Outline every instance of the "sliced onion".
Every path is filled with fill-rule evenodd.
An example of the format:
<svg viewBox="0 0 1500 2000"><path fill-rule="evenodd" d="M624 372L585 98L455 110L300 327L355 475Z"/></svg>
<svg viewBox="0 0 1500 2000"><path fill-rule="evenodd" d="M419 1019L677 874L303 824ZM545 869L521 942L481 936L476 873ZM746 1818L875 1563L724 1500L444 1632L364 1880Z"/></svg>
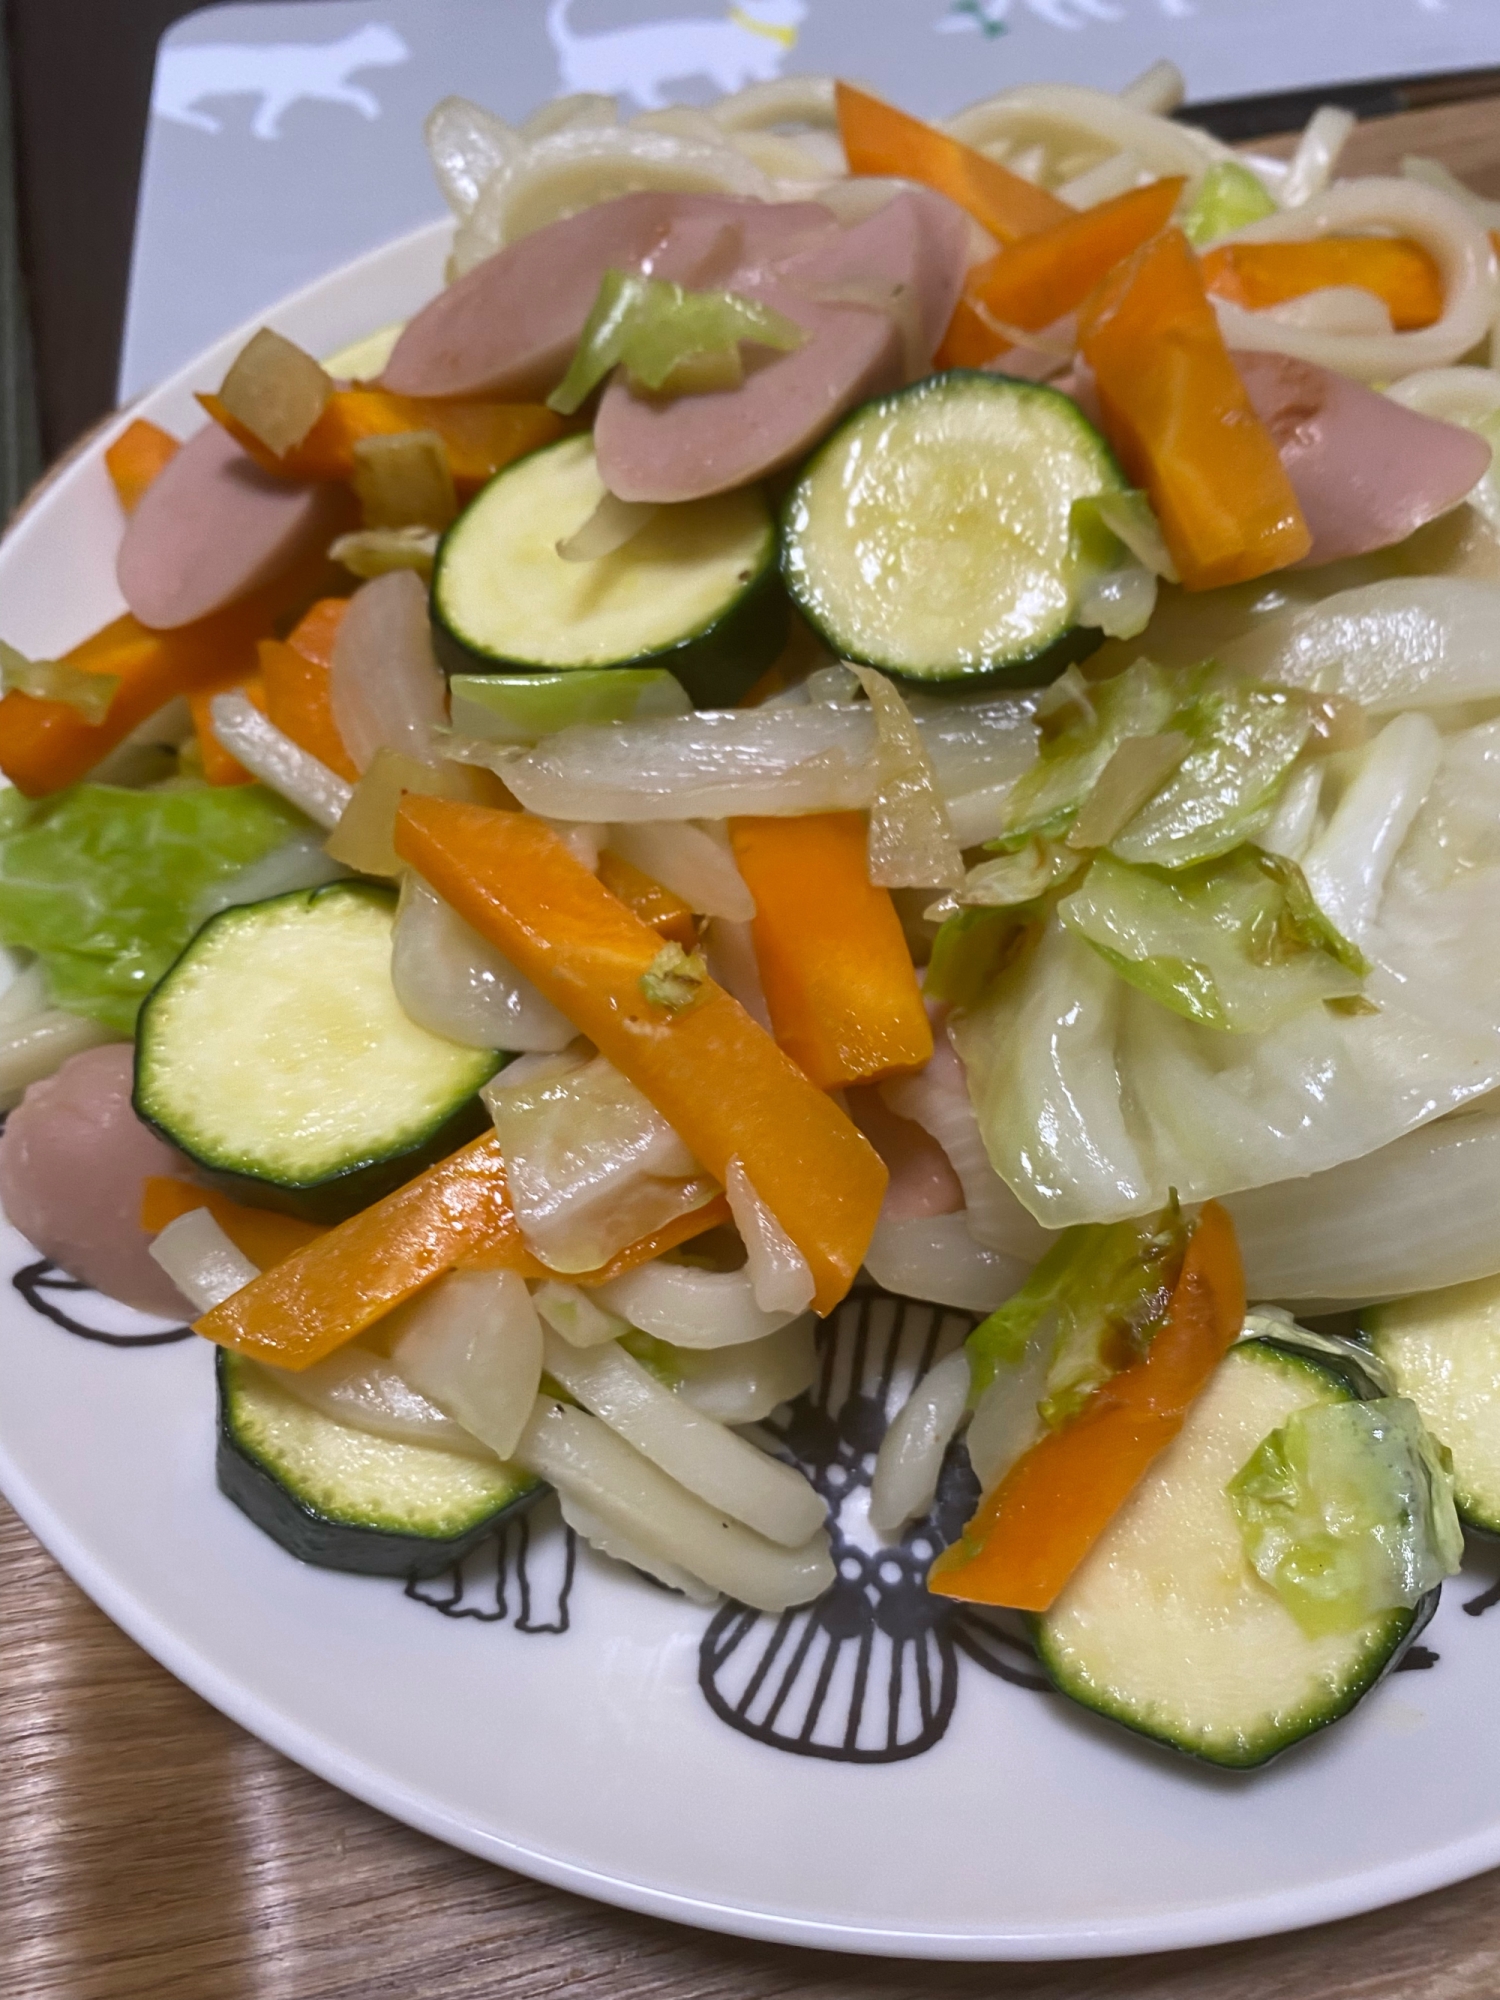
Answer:
<svg viewBox="0 0 1500 2000"><path fill-rule="evenodd" d="M278 458L302 443L325 409L335 387L331 378L312 356L281 335L263 326L238 354L224 378L218 396L231 417Z"/></svg>
<svg viewBox="0 0 1500 2000"><path fill-rule="evenodd" d="M347 807L354 788L280 730L243 694L234 692L214 695L209 706L214 737L252 774L289 801L315 823L329 830L336 825Z"/></svg>
<svg viewBox="0 0 1500 2000"><path fill-rule="evenodd" d="M697 914L744 924L755 916L755 903L726 843L706 827L677 819L621 825L610 830L608 845L613 851L681 899Z"/></svg>
<svg viewBox="0 0 1500 2000"><path fill-rule="evenodd" d="M896 1222L879 1220L865 1258L865 1268L877 1284L896 1295L972 1311L991 1312L1017 1291L1026 1278L1030 1262L980 1245L969 1231L963 1212Z"/></svg>
<svg viewBox="0 0 1500 2000"><path fill-rule="evenodd" d="M206 1207L179 1215L152 1239L150 1253L180 1291L199 1312L207 1312L245 1287L260 1275L258 1268L238 1250Z"/></svg>
<svg viewBox="0 0 1500 2000"><path fill-rule="evenodd" d="M866 666L852 668L868 698L876 723L876 787L869 814L868 863L871 882L888 887L954 887L963 880L963 862L936 785L933 767L913 717L899 691L886 676Z"/></svg>
<svg viewBox="0 0 1500 2000"><path fill-rule="evenodd" d="M398 1375L504 1460L512 1457L537 1395L542 1365L542 1330L524 1281L513 1271L473 1269L448 1273L402 1309L389 1359Z"/></svg>
<svg viewBox="0 0 1500 2000"><path fill-rule="evenodd" d="M71 1057L116 1038L113 1031L86 1017L49 1007L42 1007L13 1019L0 1030L0 1111L14 1109L31 1085L54 1075Z"/></svg>
<svg viewBox="0 0 1500 2000"><path fill-rule="evenodd" d="M425 139L430 160L443 196L460 222L472 213L484 186L499 168L520 154L524 141L507 123L466 98L454 95L442 99L428 115L425 125Z"/></svg>
<svg viewBox="0 0 1500 2000"><path fill-rule="evenodd" d="M1316 763L1294 773L1285 785L1271 818L1258 837L1258 843L1265 852L1300 862L1312 838L1316 824L1324 772Z"/></svg>
<svg viewBox="0 0 1500 2000"><path fill-rule="evenodd" d="M887 1430L876 1458L868 1513L871 1525L884 1534L896 1534L908 1521L926 1513L934 1499L946 1449L962 1423L970 1388L972 1370L962 1347L934 1365L920 1381Z"/></svg>
<svg viewBox="0 0 1500 2000"><path fill-rule="evenodd" d="M356 767L363 773L380 748L391 749L432 765L441 761L439 732L446 723L446 684L433 656L427 594L416 574L400 569L365 583L352 597L335 639L330 674L330 698L338 731Z"/></svg>
<svg viewBox="0 0 1500 2000"><path fill-rule="evenodd" d="M488 1448L406 1380L389 1359L356 1345L336 1350L321 1361L302 1371L276 1370L273 1378L303 1403L338 1422L393 1440L485 1458L494 1456Z"/></svg>
<svg viewBox="0 0 1500 2000"><path fill-rule="evenodd" d="M983 1491L989 1493L1026 1449L1038 1440L1044 1428L1037 1407L1045 1388L1050 1358L1051 1332L1044 1339L1031 1341L1019 1364L1000 1369L982 1396L970 1422L967 1439L970 1458Z"/></svg>
<svg viewBox="0 0 1500 2000"><path fill-rule="evenodd" d="M732 1347L762 1339L787 1323L792 1314L763 1311L756 1302L748 1267L732 1272L716 1272L659 1258L593 1289L593 1296L609 1310L620 1315L633 1326L679 1346L696 1349Z"/></svg>
<svg viewBox="0 0 1500 2000"><path fill-rule="evenodd" d="M707 1351L678 1349L673 1358L682 1376L677 1393L695 1408L725 1424L741 1425L759 1422L784 1403L802 1394L814 1381L818 1365L815 1318L809 1312L771 1334L746 1344Z"/></svg>
<svg viewBox="0 0 1500 2000"><path fill-rule="evenodd" d="M1304 855L1302 869L1321 910L1346 937L1357 943L1369 930L1377 914L1391 864L1435 780L1442 757L1442 740L1431 718L1418 712L1393 718L1365 752L1362 766L1340 801L1328 825Z"/></svg>
<svg viewBox="0 0 1500 2000"><path fill-rule="evenodd" d="M255 862L212 887L194 906L194 920L200 923L225 908L261 901L280 894L319 887L344 876L345 869L327 853L323 843L311 834L299 834L291 838Z"/></svg>
<svg viewBox="0 0 1500 2000"><path fill-rule="evenodd" d="M540 1397L515 1453L516 1460L645 1554L679 1566L735 1600L762 1610L778 1611L821 1595L835 1579L825 1533L820 1531L801 1549L787 1551L693 1496L592 1415Z"/></svg>
<svg viewBox="0 0 1500 2000"><path fill-rule="evenodd" d="M1500 1272L1500 1108L1483 1099L1474 1108L1422 1127L1363 1157L1305 1178L1274 1184L1225 1198L1235 1224L1251 1296L1294 1302L1361 1303L1444 1287Z"/></svg>
<svg viewBox="0 0 1500 2000"><path fill-rule="evenodd" d="M367 528L338 537L330 546L329 557L361 579L371 580L399 569L410 570L425 582L431 579L439 538L435 531L420 527L397 528Z"/></svg>
<svg viewBox="0 0 1500 2000"><path fill-rule="evenodd" d="M704 945L710 975L717 984L726 990L767 1033L772 1033L771 1022L761 983L750 924L718 919L708 924Z"/></svg>
<svg viewBox="0 0 1500 2000"><path fill-rule="evenodd" d="M725 1175L725 1192L732 1215L746 1249L748 1270L756 1305L766 1313L799 1315L811 1304L816 1288L808 1262L758 1193L737 1155L729 1161Z"/></svg>
<svg viewBox="0 0 1500 2000"><path fill-rule="evenodd" d="M575 1029L525 977L457 915L424 881L409 872L404 881L393 934L392 979L402 1008L419 1026L464 1046L522 1051L558 1052L575 1039Z"/></svg>
<svg viewBox="0 0 1500 2000"><path fill-rule="evenodd" d="M549 1280L538 1286L532 1295L535 1308L545 1327L577 1348L592 1348L620 1338L630 1331L627 1321L599 1305L588 1292L560 1281Z"/></svg>
<svg viewBox="0 0 1500 2000"><path fill-rule="evenodd" d="M676 1397L616 1343L583 1351L551 1334L544 1345L544 1366L548 1374L590 1411L659 1468L713 1508L787 1548L800 1548L825 1523L827 1506L800 1472L772 1457Z"/></svg>
<svg viewBox="0 0 1500 2000"><path fill-rule="evenodd" d="M396 820L404 793L466 801L475 801L478 774L453 761L431 762L383 746L377 749L352 791L348 805L325 843L328 855L354 872L398 881L408 872L394 845Z"/></svg>
<svg viewBox="0 0 1500 2000"><path fill-rule="evenodd" d="M546 1072L526 1072L515 1065L484 1088L506 1164L508 1192L524 1242L539 1260L560 1274L595 1270L625 1247L711 1200L717 1191L676 1133L645 1096L601 1055L589 1060L577 1053L550 1058Z"/></svg>

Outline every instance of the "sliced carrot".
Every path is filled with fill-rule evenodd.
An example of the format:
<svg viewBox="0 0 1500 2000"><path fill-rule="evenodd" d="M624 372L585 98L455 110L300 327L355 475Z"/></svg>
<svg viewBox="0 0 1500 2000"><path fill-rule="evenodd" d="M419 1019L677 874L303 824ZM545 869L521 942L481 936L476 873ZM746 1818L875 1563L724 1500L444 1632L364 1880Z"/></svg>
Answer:
<svg viewBox="0 0 1500 2000"><path fill-rule="evenodd" d="M1115 265L1168 223L1185 182L1181 177L1159 180L1080 213L1068 212L1066 219L1011 246L969 272L963 294L935 360L936 367L978 367L1000 355L1012 344L994 323L1037 332L1075 310Z"/></svg>
<svg viewBox="0 0 1500 2000"><path fill-rule="evenodd" d="M105 464L121 504L127 513L132 512L145 491L180 448L179 442L163 429L143 418L131 423L105 451Z"/></svg>
<svg viewBox="0 0 1500 2000"><path fill-rule="evenodd" d="M597 877L607 889L663 938L690 947L697 941L698 925L689 905L635 866L606 848L600 855Z"/></svg>
<svg viewBox="0 0 1500 2000"><path fill-rule="evenodd" d="M294 480L350 480L354 470L354 445L362 439L421 431L437 432L446 446L455 483L462 494L470 494L508 463L562 436L569 426L544 405L412 398L377 389L355 388L335 391L304 442L283 456L277 457L229 414L216 394L199 395L198 401L257 461L272 471Z"/></svg>
<svg viewBox="0 0 1500 2000"><path fill-rule="evenodd" d="M1261 310L1327 287L1358 287L1384 300L1396 331L1424 328L1440 318L1444 309L1443 280L1435 260L1422 245L1408 238L1329 237L1306 240L1223 244L1207 250L1201 261L1208 291L1250 310Z"/></svg>
<svg viewBox="0 0 1500 2000"><path fill-rule="evenodd" d="M756 903L752 936L761 982L777 1042L820 1089L830 1090L919 1068L931 1058L934 1042L904 934L889 891L869 882L864 816L853 812L782 818L740 818L729 822L735 859Z"/></svg>
<svg viewBox="0 0 1500 2000"><path fill-rule="evenodd" d="M188 696L188 704L193 723L204 776L207 783L214 786L232 786L255 782L254 774L244 768L239 762L219 741L212 729L211 704L216 694L233 690L244 693L263 713L266 707L264 685L257 676L245 681L229 680L221 686L203 689Z"/></svg>
<svg viewBox="0 0 1500 2000"><path fill-rule="evenodd" d="M941 131L843 82L836 83L836 104L841 137L851 174L900 177L933 188L964 208L1002 244L1009 244L1068 219L1074 212L1057 197Z"/></svg>
<svg viewBox="0 0 1500 2000"><path fill-rule="evenodd" d="M844 1113L810 1081L722 988L705 977L685 1004L674 1009L648 998L642 981L669 947L580 863L552 830L530 815L408 795L397 817L396 849L467 922L505 954L655 1105L706 1169L723 1182L732 1158L810 1265L817 1311L827 1314L853 1283L872 1235L887 1177L881 1161Z"/></svg>
<svg viewBox="0 0 1500 2000"><path fill-rule="evenodd" d="M222 1193L171 1177L152 1176L144 1184L140 1220L143 1231L154 1236L183 1214L205 1207L241 1253L263 1270L279 1263L328 1232L324 1227L289 1216L237 1203Z"/></svg>
<svg viewBox="0 0 1500 2000"><path fill-rule="evenodd" d="M351 784L360 776L342 741L333 713L330 689L330 671L333 645L348 599L325 599L315 604L285 641L264 640L259 647L260 672L265 686L266 711L273 723L302 747Z"/></svg>
<svg viewBox="0 0 1500 2000"><path fill-rule="evenodd" d="M1242 1329L1245 1306L1244 1280L1232 1222L1223 1208L1213 1201L1203 1207L1163 1324L1142 1359L1127 1366L1098 1388L1074 1417L1024 1453L981 1505L959 1541L938 1557L929 1574L929 1589L942 1596L1038 1612L1049 1608L1154 1461L1179 1433L1189 1410Z"/></svg>
<svg viewBox="0 0 1500 2000"><path fill-rule="evenodd" d="M459 1264L513 1269L528 1279L551 1275L526 1250L509 1200L499 1142L492 1133L469 1144L378 1203L304 1245L197 1321L196 1330L208 1339L274 1365L301 1371L359 1335L384 1315ZM600 1271L570 1278L574 1284L598 1284L727 1219L727 1204L717 1200L621 1253Z"/></svg>
<svg viewBox="0 0 1500 2000"><path fill-rule="evenodd" d="M1200 264L1180 230L1164 230L1114 268L1081 310L1079 348L1094 372L1105 429L1131 478L1148 492L1185 588L1203 589L1253 578L1295 562L1311 548L1311 537L1274 442L1255 413L1225 344L1203 285Z"/></svg>

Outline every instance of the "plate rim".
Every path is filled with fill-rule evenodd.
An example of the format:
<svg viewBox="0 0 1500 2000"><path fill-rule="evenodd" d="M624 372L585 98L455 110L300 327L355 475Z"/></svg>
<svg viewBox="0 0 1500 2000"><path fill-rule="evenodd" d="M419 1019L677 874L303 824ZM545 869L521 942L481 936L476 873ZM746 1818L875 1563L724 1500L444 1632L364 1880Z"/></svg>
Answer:
<svg viewBox="0 0 1500 2000"><path fill-rule="evenodd" d="M717 1934L831 1952L936 1962L1047 1963L1198 1949L1284 1934L1386 1908L1470 1878L1500 1863L1500 1807L1488 1829L1410 1857L1296 1889L1158 1914L1041 1931L890 1928L815 1919L672 1892L485 1832L365 1760L346 1753L216 1664L142 1603L76 1537L43 1492L24 1475L0 1438L0 1488L23 1523L83 1593L158 1664L238 1726L338 1790L450 1847L591 1900ZM224 335L171 375L84 435L30 490L0 536L0 557L45 502L88 468L133 417L180 396L260 327L332 308L343 290L408 258L415 263L447 241L453 223L441 218L408 230L296 289Z"/></svg>

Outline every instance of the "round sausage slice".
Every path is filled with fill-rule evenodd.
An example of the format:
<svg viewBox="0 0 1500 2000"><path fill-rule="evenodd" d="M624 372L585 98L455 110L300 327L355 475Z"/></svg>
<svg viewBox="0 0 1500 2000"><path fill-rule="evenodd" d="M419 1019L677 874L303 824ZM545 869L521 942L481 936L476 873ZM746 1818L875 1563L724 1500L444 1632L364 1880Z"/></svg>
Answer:
<svg viewBox="0 0 1500 2000"><path fill-rule="evenodd" d="M344 524L348 500L339 486L297 485L262 470L217 424L209 424L186 442L147 489L129 519L116 561L117 582L131 612L147 627L171 630L221 610L328 543Z"/></svg>

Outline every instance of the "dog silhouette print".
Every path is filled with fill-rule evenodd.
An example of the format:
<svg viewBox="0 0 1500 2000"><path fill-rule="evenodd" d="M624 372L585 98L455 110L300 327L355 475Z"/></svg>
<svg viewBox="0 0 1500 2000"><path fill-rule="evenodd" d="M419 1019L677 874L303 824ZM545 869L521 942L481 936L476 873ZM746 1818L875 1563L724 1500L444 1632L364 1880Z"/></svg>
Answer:
<svg viewBox="0 0 1500 2000"><path fill-rule="evenodd" d="M807 0L737 0L720 19L693 17L645 23L593 34L579 34L570 23L571 0L551 0L546 19L565 91L629 96L648 111L665 108L669 84L704 76L723 94L778 78L808 11Z"/></svg>
<svg viewBox="0 0 1500 2000"><path fill-rule="evenodd" d="M380 100L351 79L365 69L396 66L409 60L411 52L403 38L389 26L370 23L331 43L208 43L164 48L158 59L151 106L157 116L210 133L222 131L222 121L201 108L206 101L234 97L259 98L249 130L260 140L277 139L285 112L302 101L350 106L372 121L381 115Z"/></svg>

